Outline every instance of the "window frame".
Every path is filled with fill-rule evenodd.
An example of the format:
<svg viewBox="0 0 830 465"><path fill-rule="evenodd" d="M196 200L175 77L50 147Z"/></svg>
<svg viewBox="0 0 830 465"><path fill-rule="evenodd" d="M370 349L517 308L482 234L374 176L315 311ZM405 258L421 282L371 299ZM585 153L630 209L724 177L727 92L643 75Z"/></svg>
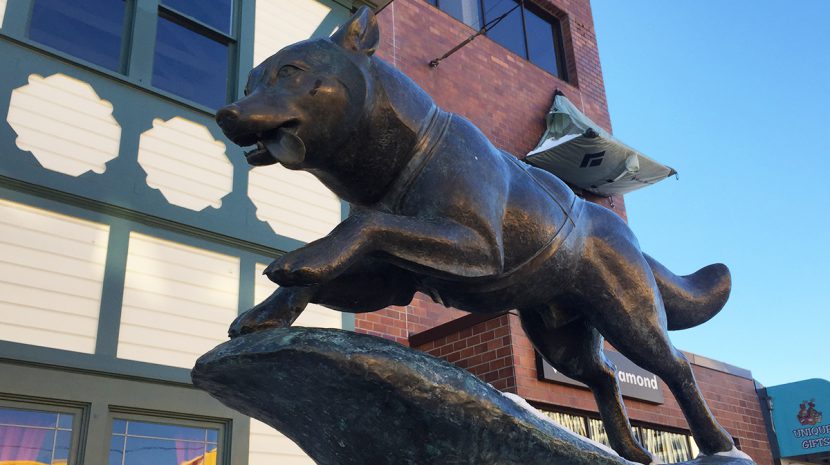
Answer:
<svg viewBox="0 0 830 465"><path fill-rule="evenodd" d="M247 439L250 435L250 421L248 417L220 403L204 392L185 382L167 382L142 376L107 375L97 370L79 370L51 365L0 360L0 372L7 376L0 378L0 403L33 404L34 410L65 409L71 414L73 409L84 411L76 436L80 442L73 455L78 454L71 465L95 465L106 464L112 431L112 411L119 417L130 415L148 417L147 421L176 422L185 425L189 422L198 422L213 428L220 424L225 428L220 433L217 444L217 457L222 457L223 464L245 464L248 456Z"/></svg>
<svg viewBox="0 0 830 465"><path fill-rule="evenodd" d="M113 436L113 424L116 419L129 421L211 429L218 429L216 456L218 465L227 465L231 463L227 449L230 449L230 432L232 428L230 419L204 417L199 415L179 414L173 412L148 410L110 405L107 418L106 435L107 445ZM125 434L125 438L130 436Z"/></svg>
<svg viewBox="0 0 830 465"><path fill-rule="evenodd" d="M560 414L572 417L575 417L583 422L586 433L585 437L610 447L607 441L607 433L601 419L597 413L586 413L568 409L554 408L539 408L542 413L553 420L556 421L552 414ZM677 428L668 427L661 425L652 424L636 421L631 421L632 432L642 445L642 430L645 429L654 431L658 433L668 433L683 436L686 442L686 446L689 453L687 460L691 460L695 458L698 449L693 436L690 431ZM602 428L603 437L596 437L592 430L592 422ZM671 459L658 456L660 459L669 460ZM657 456L656 451L648 451ZM643 443L643 447L648 448Z"/></svg>
<svg viewBox="0 0 830 465"><path fill-rule="evenodd" d="M157 27L159 19L165 19L193 33L211 40L227 47L228 59L227 79L225 89L226 94L225 104L232 102L235 98L236 80L239 66L238 55L239 8L242 0L233 0L231 9L230 30L226 33L211 26L193 17L180 12L163 4L163 0L126 0L137 6L139 2L146 2L152 11L157 13L153 17L153 23L151 28L146 19L142 23L147 30L135 32L142 35L138 37L134 36L130 39L154 45L143 50L139 61L131 61L137 47L132 47L129 53L130 61L130 67L135 66L145 76L147 84L157 91L176 96L177 98L189 101L206 108L211 107L188 99L172 92L153 86L153 69L155 65L154 56L157 44ZM152 39L146 36L152 31Z"/></svg>
<svg viewBox="0 0 830 465"><path fill-rule="evenodd" d="M90 405L86 403L15 395L7 394L0 394L0 408L4 408L62 414L73 414L70 448L67 465L78 465L82 463L83 451L81 446L86 442L87 438L85 433L90 419L89 410Z"/></svg>
<svg viewBox="0 0 830 465"><path fill-rule="evenodd" d="M562 23L563 19L559 18L531 0L509 0L519 4L519 10L521 19L522 35L524 46L524 55L520 55L491 38L492 41L509 52L523 59L549 74L565 82L569 82L567 63L565 52L563 28ZM527 9L552 27L554 58L557 70L556 74L552 73L530 59L530 52L525 15ZM471 0L477 5L479 22L478 27L473 27L456 18L441 8L442 0L424 0L429 4L461 23L479 31L487 22L484 0Z"/></svg>
<svg viewBox="0 0 830 465"><path fill-rule="evenodd" d="M557 68L557 74L551 74L567 82L568 78L567 64L565 60L564 37L562 27L562 20L535 3L528 0L520 7L522 15L523 33L525 40L525 48L527 55L526 61L533 63L530 59L530 50L525 15L526 17L526 9L550 25L552 29L553 39L554 60Z"/></svg>
<svg viewBox="0 0 830 465"><path fill-rule="evenodd" d="M163 4L163 0L126 0L119 70L113 70L36 41L29 37L29 31L36 0L19 0L7 3L5 15L0 34L37 50L104 75L123 81L212 116L217 109L152 85L154 57L156 46L157 25L159 18L165 18L195 33L227 46L228 52L228 72L226 90L226 102L231 102L239 96L244 81L240 75L241 64L249 59L250 52L244 52L241 43L252 45L252 33L242 29L243 17L247 21L253 19L253 2L249 0L233 0L229 33L218 30L199 20Z"/></svg>

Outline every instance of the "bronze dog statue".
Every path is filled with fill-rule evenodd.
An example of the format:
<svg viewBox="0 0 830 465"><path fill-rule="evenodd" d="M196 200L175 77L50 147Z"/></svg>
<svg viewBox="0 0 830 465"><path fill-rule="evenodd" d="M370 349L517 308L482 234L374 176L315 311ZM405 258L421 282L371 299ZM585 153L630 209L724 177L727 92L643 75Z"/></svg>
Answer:
<svg viewBox="0 0 830 465"><path fill-rule="evenodd" d="M633 437L612 366L603 353L603 338L640 366L660 376L675 395L703 454L734 450L732 439L713 417L696 385L689 362L670 342L666 330L693 327L713 317L727 301L731 284L728 268L716 263L685 277L676 276L642 251L628 226L612 211L580 199L557 177L528 165L495 147L470 121L437 108L431 98L409 78L373 55L380 39L375 17L365 6L330 38L291 44L251 71L244 98L218 111L216 120L228 137L240 146L257 145L246 157L252 166L279 162L289 169L309 171L352 207L350 216L325 237L277 258L265 272L279 286L272 296L239 317L230 328L231 337L271 327L290 325L310 301L344 312L370 312L392 305L407 305L419 290L440 303L472 312L491 312L517 308L524 328L537 350L561 372L588 385L595 395L612 447L627 459L649 464L653 459Z"/></svg>

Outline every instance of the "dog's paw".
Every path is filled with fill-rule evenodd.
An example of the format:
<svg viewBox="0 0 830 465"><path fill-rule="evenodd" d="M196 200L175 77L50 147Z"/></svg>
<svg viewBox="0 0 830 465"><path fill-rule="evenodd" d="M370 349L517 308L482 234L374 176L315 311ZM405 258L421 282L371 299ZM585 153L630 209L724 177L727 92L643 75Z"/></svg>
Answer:
<svg viewBox="0 0 830 465"><path fill-rule="evenodd" d="M244 335L271 328L275 328L288 326L283 320L271 318L264 312L258 311L255 307L238 316L231 324L228 331L228 336L232 339Z"/></svg>
<svg viewBox="0 0 830 465"><path fill-rule="evenodd" d="M313 288L308 287L302 288L290 288L284 287L278 289L265 300L251 309L238 316L231 325L228 332L230 339L247 334L267 329L289 327L299 316L307 306L314 292Z"/></svg>
<svg viewBox="0 0 830 465"><path fill-rule="evenodd" d="M307 246L284 255L273 262L265 269L264 274L272 281L282 286L308 286L321 283L325 281L331 272L331 266L323 257L314 254L314 252L306 249Z"/></svg>
<svg viewBox="0 0 830 465"><path fill-rule="evenodd" d="M323 281L323 273L308 267L296 266L291 263L277 263L275 260L263 273L273 282L283 286L306 286L318 284Z"/></svg>

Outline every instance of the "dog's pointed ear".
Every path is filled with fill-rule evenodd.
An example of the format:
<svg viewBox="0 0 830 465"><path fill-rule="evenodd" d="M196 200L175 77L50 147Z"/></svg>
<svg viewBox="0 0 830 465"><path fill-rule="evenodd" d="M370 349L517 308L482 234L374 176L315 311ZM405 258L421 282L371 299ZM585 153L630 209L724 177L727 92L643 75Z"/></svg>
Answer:
<svg viewBox="0 0 830 465"><path fill-rule="evenodd" d="M371 9L366 6L362 6L357 12L330 37L331 41L348 50L359 51L372 55L376 50L379 44L380 36L377 20Z"/></svg>

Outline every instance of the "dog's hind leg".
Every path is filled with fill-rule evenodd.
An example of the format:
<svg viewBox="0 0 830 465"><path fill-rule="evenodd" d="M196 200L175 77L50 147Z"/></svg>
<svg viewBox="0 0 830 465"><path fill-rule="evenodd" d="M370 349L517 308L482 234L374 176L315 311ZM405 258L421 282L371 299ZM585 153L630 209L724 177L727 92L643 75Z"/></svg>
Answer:
<svg viewBox="0 0 830 465"><path fill-rule="evenodd" d="M600 224L586 241L582 263L574 279L580 286L585 305L580 306L582 313L613 346L639 366L654 373L666 382L683 411L695 439L702 452L708 455L732 450L734 446L730 435L718 424L708 407L695 381L691 366L685 356L671 344L667 334L665 313L660 295L650 268L629 231L620 229L610 232Z"/></svg>
<svg viewBox="0 0 830 465"><path fill-rule="evenodd" d="M646 464L653 462L653 457L634 438L626 413L613 365L605 357L603 351L603 338L585 319L581 318L557 328L551 328L542 314L547 309L520 309L519 313L523 327L534 346L550 364L565 375L586 384L593 392L606 430L611 447L626 459Z"/></svg>

